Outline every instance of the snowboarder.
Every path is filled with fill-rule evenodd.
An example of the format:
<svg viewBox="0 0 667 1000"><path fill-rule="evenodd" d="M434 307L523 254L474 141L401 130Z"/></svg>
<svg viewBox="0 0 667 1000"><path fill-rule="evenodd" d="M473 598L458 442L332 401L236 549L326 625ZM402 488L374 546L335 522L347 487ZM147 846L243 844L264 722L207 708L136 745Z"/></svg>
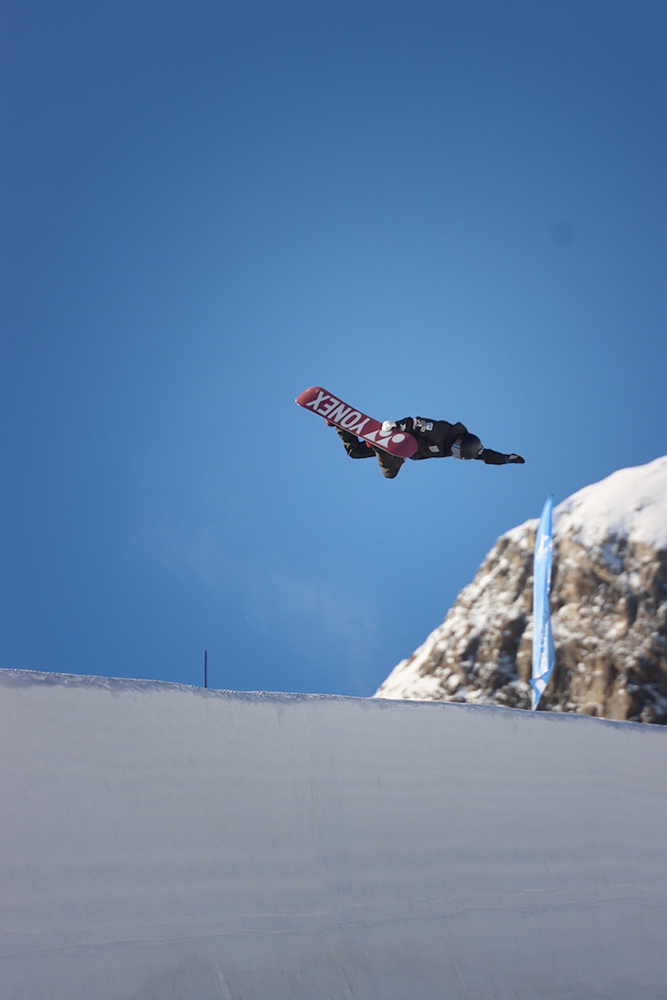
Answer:
<svg viewBox="0 0 667 1000"><path fill-rule="evenodd" d="M385 421L381 429L387 433L395 429L412 435L418 441L418 450L410 456L410 460L449 457L468 460L475 459L491 465L524 464L525 459L516 453L506 454L483 447L479 438L468 431L465 425L459 422L453 424L443 420L429 420L419 417L408 417L397 422ZM349 457L356 459L370 458L375 454L383 475L390 480L397 475L405 459L374 447L343 428L335 427Z"/></svg>

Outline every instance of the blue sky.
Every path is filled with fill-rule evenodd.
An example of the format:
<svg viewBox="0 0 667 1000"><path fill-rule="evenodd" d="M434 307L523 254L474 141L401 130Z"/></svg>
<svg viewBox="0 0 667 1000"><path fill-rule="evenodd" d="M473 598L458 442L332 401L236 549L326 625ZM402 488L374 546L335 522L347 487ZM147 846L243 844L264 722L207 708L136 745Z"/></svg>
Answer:
<svg viewBox="0 0 667 1000"><path fill-rule="evenodd" d="M2 587L0 666L201 683L203 650L208 649L211 687L367 695L438 625L499 534L539 512L549 492L556 501L623 466L641 464L667 452L665 391L667 10L660 2L341 2L38 3L3 4ZM464 421L488 447L525 454L527 465L496 468L450 460L408 464L395 481L385 481L374 462L351 462L324 422L294 405L295 395L316 383L379 419L416 415Z"/></svg>

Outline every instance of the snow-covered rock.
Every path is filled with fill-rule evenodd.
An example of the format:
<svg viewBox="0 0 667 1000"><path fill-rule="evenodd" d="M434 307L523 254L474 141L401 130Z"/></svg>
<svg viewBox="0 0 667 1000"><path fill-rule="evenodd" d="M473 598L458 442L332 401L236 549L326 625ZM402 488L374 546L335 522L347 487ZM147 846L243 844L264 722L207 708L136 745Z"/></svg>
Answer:
<svg viewBox="0 0 667 1000"><path fill-rule="evenodd" d="M667 455L643 466L620 470L604 480L578 491L554 510L554 546L551 603L556 659L555 671L540 704L540 708L646 722L667 723ZM463 589L444 621L409 658L399 663L378 690L378 697L488 703L528 708L532 652L532 566L537 520L530 520L500 537L469 586Z"/></svg>

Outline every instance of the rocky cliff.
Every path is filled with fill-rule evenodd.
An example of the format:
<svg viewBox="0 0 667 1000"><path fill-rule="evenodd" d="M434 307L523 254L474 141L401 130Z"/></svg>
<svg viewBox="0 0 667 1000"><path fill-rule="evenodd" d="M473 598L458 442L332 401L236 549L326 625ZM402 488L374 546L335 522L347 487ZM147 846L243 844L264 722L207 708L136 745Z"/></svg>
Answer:
<svg viewBox="0 0 667 1000"><path fill-rule="evenodd" d="M554 672L539 705L540 709L667 724L667 456L644 466L623 470L573 495L554 510L554 540L551 604L556 660ZM486 703L529 708L532 641L533 554L537 520L529 521L500 537L482 564L472 583L463 589L443 622L410 657L398 664L376 693L376 697Z"/></svg>

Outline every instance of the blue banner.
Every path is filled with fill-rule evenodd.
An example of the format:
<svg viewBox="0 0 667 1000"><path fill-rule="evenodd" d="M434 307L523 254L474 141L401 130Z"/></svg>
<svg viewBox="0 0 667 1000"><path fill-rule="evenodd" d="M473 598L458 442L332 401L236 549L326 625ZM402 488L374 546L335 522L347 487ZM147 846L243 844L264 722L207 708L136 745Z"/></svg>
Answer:
<svg viewBox="0 0 667 1000"><path fill-rule="evenodd" d="M536 537L534 559L533 630L533 657L531 686L532 690L532 710L535 710L552 672L555 658L552 634L549 595L551 576L552 550L552 512L553 498L549 497L544 505Z"/></svg>

